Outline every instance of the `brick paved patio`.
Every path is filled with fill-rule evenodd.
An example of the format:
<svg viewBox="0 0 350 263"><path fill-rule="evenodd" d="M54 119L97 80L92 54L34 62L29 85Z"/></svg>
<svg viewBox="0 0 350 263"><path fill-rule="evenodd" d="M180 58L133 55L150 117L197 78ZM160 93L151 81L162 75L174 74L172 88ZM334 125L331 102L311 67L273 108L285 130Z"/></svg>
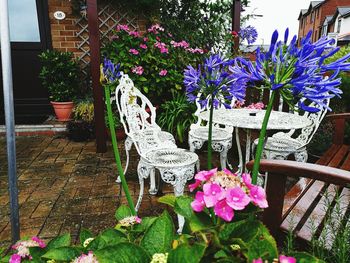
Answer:
<svg viewBox="0 0 350 263"><path fill-rule="evenodd" d="M36 137L17 137L17 158L20 213L21 237L37 235L46 240L66 232L71 232L74 241L81 228L87 228L95 232L115 225L114 212L120 203L126 203L125 198L119 198L119 185L115 183L116 175L116 168L110 144L107 153L101 154L95 154L95 141L79 143L70 141L64 138L40 136ZM1 137L0 143L0 247L9 245L11 237L9 218L9 206L7 184L7 162L5 138ZM165 206L159 205L155 196L145 195L140 210L140 216L153 215L159 214ZM131 162L127 175L130 189L136 201L138 186L136 176L136 170L138 158L135 150L131 154ZM122 159L125 160L124 145L122 141L119 145ZM172 188L164 185L164 193L172 192ZM201 166L205 168L205 161L201 153ZM215 159L215 164L219 164L218 159Z"/></svg>

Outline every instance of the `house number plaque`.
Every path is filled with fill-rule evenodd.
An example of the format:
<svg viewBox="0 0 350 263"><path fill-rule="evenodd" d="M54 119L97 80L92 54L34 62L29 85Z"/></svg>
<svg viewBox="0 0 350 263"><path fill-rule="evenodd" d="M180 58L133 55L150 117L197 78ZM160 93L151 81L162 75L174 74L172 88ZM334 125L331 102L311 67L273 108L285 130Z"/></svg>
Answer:
<svg viewBox="0 0 350 263"><path fill-rule="evenodd" d="M55 11L57 12L53 12L55 13L53 14L55 19L60 20L61 20L65 19L66 15L64 12L60 11Z"/></svg>

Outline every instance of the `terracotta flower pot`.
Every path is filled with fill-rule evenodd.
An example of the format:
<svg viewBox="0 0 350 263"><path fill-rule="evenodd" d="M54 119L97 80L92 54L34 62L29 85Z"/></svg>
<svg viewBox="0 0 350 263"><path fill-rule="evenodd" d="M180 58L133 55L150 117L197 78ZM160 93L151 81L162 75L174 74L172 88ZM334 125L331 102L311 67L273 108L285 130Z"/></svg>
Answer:
<svg viewBox="0 0 350 263"><path fill-rule="evenodd" d="M52 104L58 121L67 121L71 120L70 117L74 106L73 102L52 102L51 100L51 104Z"/></svg>

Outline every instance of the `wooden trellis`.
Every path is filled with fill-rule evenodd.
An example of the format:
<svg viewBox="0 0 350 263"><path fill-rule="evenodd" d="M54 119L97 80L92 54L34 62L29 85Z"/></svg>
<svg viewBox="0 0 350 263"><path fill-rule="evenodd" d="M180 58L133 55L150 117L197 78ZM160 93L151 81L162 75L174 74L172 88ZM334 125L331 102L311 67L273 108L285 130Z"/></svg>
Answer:
<svg viewBox="0 0 350 263"><path fill-rule="evenodd" d="M120 23L127 24L131 30L139 30L138 17L128 12L123 10L115 4L107 3L108 4L98 5L98 21L99 25L100 41L102 47L105 43L109 41L116 27ZM90 73L89 67L90 65L90 54L88 24L88 19L86 16L82 16L76 20L76 26L80 29L75 35L81 40L77 47L80 52L79 56L77 57L80 62L82 71L86 79L89 79Z"/></svg>

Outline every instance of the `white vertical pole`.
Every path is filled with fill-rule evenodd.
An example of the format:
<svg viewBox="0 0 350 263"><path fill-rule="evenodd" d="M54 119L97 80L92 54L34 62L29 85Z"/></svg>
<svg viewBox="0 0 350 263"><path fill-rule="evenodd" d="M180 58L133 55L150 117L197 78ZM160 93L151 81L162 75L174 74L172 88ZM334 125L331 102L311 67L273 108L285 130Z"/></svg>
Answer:
<svg viewBox="0 0 350 263"><path fill-rule="evenodd" d="M6 132L7 147L8 167L9 191L10 199L11 221L11 225L12 241L15 242L20 239L19 222L19 216L18 193L17 183L16 160L15 133L14 115L13 96L12 70L11 57L11 52L9 30L8 5L8 0L0 0L0 26L1 48L1 57L2 67L3 83L4 105L5 110Z"/></svg>

